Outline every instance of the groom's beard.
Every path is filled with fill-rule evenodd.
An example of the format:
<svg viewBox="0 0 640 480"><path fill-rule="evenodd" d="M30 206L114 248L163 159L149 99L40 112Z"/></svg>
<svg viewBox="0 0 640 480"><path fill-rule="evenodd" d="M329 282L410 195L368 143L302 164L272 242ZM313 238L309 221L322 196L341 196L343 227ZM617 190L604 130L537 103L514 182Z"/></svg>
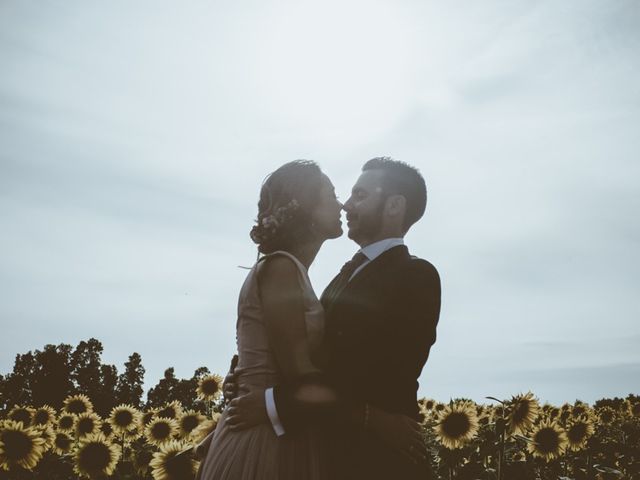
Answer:
<svg viewBox="0 0 640 480"><path fill-rule="evenodd" d="M348 233L348 237L358 243L359 243L363 240L367 240L376 237L382 229L382 213L384 209L384 201L381 201L375 210L366 214L355 216L355 221L357 222L354 228L349 228Z"/></svg>

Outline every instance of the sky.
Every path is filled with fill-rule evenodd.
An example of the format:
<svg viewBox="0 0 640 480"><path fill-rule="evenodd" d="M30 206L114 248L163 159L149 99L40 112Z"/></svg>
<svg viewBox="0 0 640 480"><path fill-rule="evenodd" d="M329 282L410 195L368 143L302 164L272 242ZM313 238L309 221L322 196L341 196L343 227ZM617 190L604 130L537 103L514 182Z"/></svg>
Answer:
<svg viewBox="0 0 640 480"><path fill-rule="evenodd" d="M420 379L419 395L444 401L460 396L484 402L486 396L505 398L531 390L543 401L556 403L640 393L640 221L640 6L635 0L439 1L303 0L226 2L0 1L0 305L0 373L10 373L16 355L51 344L72 343L94 337L104 344L103 362L115 364L120 372L132 351L142 354L147 390L172 366L179 378L190 378L200 365L224 375L235 349L236 296L257 250L249 238L262 179L281 164L299 158L316 160L333 182L344 202L366 159L386 155L420 168L430 192L427 213L405 238L411 252L435 264L442 279L442 307L437 339ZM325 243L309 272L318 295L357 247L345 236Z"/></svg>

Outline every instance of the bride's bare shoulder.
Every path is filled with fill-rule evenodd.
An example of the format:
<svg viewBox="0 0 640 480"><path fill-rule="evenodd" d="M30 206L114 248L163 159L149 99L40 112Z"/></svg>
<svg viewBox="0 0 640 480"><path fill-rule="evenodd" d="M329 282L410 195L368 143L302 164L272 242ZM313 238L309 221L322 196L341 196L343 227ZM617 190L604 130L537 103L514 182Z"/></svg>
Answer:
<svg viewBox="0 0 640 480"><path fill-rule="evenodd" d="M282 282L291 279L297 278L298 272L298 268L292 259L284 255L279 255L270 255L259 262L256 268L259 281L271 281Z"/></svg>

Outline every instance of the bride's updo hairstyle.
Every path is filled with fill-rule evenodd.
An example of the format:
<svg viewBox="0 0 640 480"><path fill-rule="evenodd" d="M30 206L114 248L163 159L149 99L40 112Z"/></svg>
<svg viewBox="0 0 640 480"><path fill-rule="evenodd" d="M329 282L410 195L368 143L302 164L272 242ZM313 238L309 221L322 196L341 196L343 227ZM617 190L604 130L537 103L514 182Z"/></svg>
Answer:
<svg viewBox="0 0 640 480"><path fill-rule="evenodd" d="M322 182L322 172L315 162L307 160L297 160L285 164L269 175L263 182L258 203L258 216L256 222L250 233L250 237L258 246L259 253L268 254L278 250L289 251L293 245L297 245L312 238L312 213L320 198Z"/></svg>

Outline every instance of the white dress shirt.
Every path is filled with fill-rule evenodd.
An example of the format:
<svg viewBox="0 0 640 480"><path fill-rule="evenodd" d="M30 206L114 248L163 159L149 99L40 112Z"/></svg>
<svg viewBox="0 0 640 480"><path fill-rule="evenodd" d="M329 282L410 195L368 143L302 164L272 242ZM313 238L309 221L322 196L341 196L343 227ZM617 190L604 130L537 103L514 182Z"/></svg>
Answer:
<svg viewBox="0 0 640 480"><path fill-rule="evenodd" d="M349 280L350 281L363 269L371 262L383 253L392 248L404 244L403 238L387 238L361 248L358 252L363 253L367 258L353 273ZM277 436L285 435L285 431L279 418L277 411L272 387L265 390L265 401L267 413L273 428Z"/></svg>

